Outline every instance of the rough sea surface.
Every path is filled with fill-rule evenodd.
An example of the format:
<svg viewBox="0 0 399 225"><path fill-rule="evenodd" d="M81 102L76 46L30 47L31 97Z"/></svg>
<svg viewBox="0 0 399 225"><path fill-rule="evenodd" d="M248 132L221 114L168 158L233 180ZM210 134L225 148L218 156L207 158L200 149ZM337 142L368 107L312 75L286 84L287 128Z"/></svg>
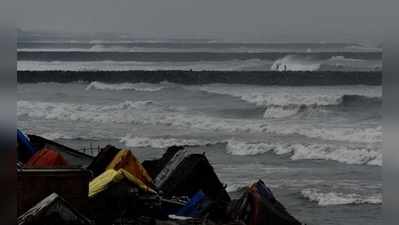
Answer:
<svg viewBox="0 0 399 225"><path fill-rule="evenodd" d="M82 82L77 81L69 83L18 83L18 100L17 105L18 127L27 132L37 134L79 149L110 144L130 149L142 160L160 157L169 145L188 145L192 152L205 152L222 181L233 196L238 196L242 188L261 178L294 216L306 224L317 225L325 224L370 225L382 224L381 206L382 202L381 168L382 164L382 138L381 117L382 87L361 85L316 86L304 84L300 86L279 86L215 83L200 85L186 85L168 82L150 83L124 83ZM215 71L272 70L311 71L337 70L342 71L373 71L381 69L381 59L366 56L371 52L378 53L379 49L366 46L350 44L272 44L219 43L187 43L159 42L105 43L97 41L92 43L73 42L69 43L43 42L19 44L20 51L31 53L30 58L19 59L18 70L42 71L62 70L67 71L172 70L210 70ZM93 52L100 55L105 52L175 53L185 53L189 59L197 57L199 52L205 52L209 55L223 53L221 60L202 58L196 61L188 61L173 57L167 61L154 60L138 61L116 60L102 57L98 60L64 60L43 58L37 61L36 52L64 52ZM288 52L285 56L275 59L251 59L253 53ZM346 58L339 54L326 58L317 56L316 52L367 54L361 58ZM245 59L230 59L230 54L249 54ZM292 55L291 52L300 52L305 55Z"/></svg>

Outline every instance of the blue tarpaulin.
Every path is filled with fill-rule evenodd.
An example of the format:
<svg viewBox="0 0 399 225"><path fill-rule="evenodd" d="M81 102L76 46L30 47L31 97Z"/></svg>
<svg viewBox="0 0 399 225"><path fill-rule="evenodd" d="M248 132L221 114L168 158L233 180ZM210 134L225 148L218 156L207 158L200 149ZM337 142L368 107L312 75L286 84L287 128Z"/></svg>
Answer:
<svg viewBox="0 0 399 225"><path fill-rule="evenodd" d="M204 193L201 191L200 191L196 193L187 204L176 213L177 216L191 217L195 218L200 216L201 212L199 208L199 205L204 201L206 197Z"/></svg>
<svg viewBox="0 0 399 225"><path fill-rule="evenodd" d="M35 149L31 143L29 139L23 132L18 129L17 130L17 134L18 150L21 158L28 159L35 154L36 150Z"/></svg>

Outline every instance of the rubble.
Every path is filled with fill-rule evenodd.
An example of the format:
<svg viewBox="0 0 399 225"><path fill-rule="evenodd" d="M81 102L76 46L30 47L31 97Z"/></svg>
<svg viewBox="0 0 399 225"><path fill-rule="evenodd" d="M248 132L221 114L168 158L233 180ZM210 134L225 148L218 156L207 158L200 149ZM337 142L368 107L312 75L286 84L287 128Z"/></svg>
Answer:
<svg viewBox="0 0 399 225"><path fill-rule="evenodd" d="M51 225L55 224L60 225L89 225L93 224L91 221L81 214L75 209L72 206L56 193L52 193L27 211L25 213L18 217L17 222L18 225Z"/></svg>
<svg viewBox="0 0 399 225"><path fill-rule="evenodd" d="M17 162L18 184L19 188L18 195L18 224L40 224L46 224L50 221L56 224L93 224L97 225L126 224L149 225L186 225L190 224L207 225L297 225L302 224L291 216L284 207L273 195L271 191L261 180L251 186L242 194L241 198L232 200L214 171L205 154L190 154L184 147L174 146L167 149L163 156L159 159L140 162L129 149L119 149L109 145L103 148L94 158L62 145L31 134L25 141L23 145L19 144L18 154L23 153ZM42 186L41 190L33 193L28 192L30 187L38 187L38 181ZM27 159L25 152L32 153ZM27 145L30 149L22 149Z"/></svg>

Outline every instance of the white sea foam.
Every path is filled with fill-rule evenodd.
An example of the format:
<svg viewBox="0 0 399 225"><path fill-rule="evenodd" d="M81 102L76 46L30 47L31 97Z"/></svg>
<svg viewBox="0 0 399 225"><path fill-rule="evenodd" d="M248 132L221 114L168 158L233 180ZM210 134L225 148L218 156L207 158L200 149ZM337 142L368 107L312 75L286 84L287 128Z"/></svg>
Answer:
<svg viewBox="0 0 399 225"><path fill-rule="evenodd" d="M229 140L226 146L226 149L228 153L235 155L255 155L262 154L267 152L272 151L278 146L272 144L264 143L251 144L249 143L232 140Z"/></svg>
<svg viewBox="0 0 399 225"><path fill-rule="evenodd" d="M368 143L374 143L382 141L382 130L381 126L376 127L358 128L335 127L327 128L308 127L304 126L297 125L287 126L278 126L274 125L268 127L267 130L272 133L281 134L297 134L312 138L320 138L326 140L332 140L353 142Z"/></svg>
<svg viewBox="0 0 399 225"><path fill-rule="evenodd" d="M25 116L33 118L37 118L69 121L83 121L107 123L121 123L142 124L159 125L208 131L235 133L269 133L281 135L301 135L313 138L319 138L327 140L331 140L372 143L381 141L382 137L381 127L371 128L347 128L337 127L319 128L308 125L272 123L262 120L240 119L232 119L211 117L201 114L192 114L186 113L177 107L164 106L152 101L136 101L138 102L127 101L111 105L98 105L46 102L17 101L18 110L17 113L18 117Z"/></svg>
<svg viewBox="0 0 399 225"><path fill-rule="evenodd" d="M305 109L307 107L304 105L293 105L289 106L267 106L267 107L264 113L264 118L283 118L292 116L298 114L300 111Z"/></svg>
<svg viewBox="0 0 399 225"><path fill-rule="evenodd" d="M343 68L352 69L357 68L361 70L371 70L370 65L374 65L375 68L376 64L375 60L366 60L346 58L342 56L333 56L328 59L320 59L308 56L292 55L288 55L277 60L271 65L270 70L275 71L313 71L322 70L324 65L332 65L341 66L336 68L330 67L333 70L341 68L342 70Z"/></svg>
<svg viewBox="0 0 399 225"><path fill-rule="evenodd" d="M215 144L219 142L216 142L209 141L194 139L186 139L170 138L166 138L158 137L160 138L153 137L155 138L145 137L133 137L129 135L128 135L119 140L127 146L132 147L143 147L162 148L166 148L175 145L201 146L212 144Z"/></svg>
<svg viewBox="0 0 399 225"><path fill-rule="evenodd" d="M290 159L295 160L309 159L328 160L332 160L349 164L360 164L375 165L382 166L382 153L376 149L364 147L356 147L336 146L325 144L290 144L268 143L249 143L233 140L229 140L226 146L226 151L231 154L236 155L256 155L268 152L272 152L279 155L286 154L291 154Z"/></svg>
<svg viewBox="0 0 399 225"><path fill-rule="evenodd" d="M325 193L317 189L306 189L301 191L302 196L311 201L316 203L321 206L338 205L357 204L355 205L362 204L382 204L382 195L378 194L367 196L362 196L358 194L353 193L347 194L342 193L330 192Z"/></svg>
<svg viewBox="0 0 399 225"><path fill-rule="evenodd" d="M135 111L140 112L157 108L156 104L151 101L136 101L138 102L126 101L118 104L110 105L102 105L80 104L64 103L42 102L18 101L17 104L18 109L17 114L19 116L27 116L33 118L55 119L58 120L84 121L107 122L129 122L127 121L134 122L134 115L129 114Z"/></svg>
<svg viewBox="0 0 399 225"><path fill-rule="evenodd" d="M217 94L227 95L240 98L244 101L265 107L264 118L268 119L279 118L283 118L295 115L306 109L316 109L321 107L334 106L338 106L344 103L347 96L358 96L359 99L376 98L381 98L382 92L381 87L352 86L332 87L275 87L269 86L265 87L257 86L235 85L214 84L200 86L186 87L187 88L196 89L210 93Z"/></svg>
<svg viewBox="0 0 399 225"><path fill-rule="evenodd" d="M319 60L308 57L302 56L292 55L288 55L284 57L275 61L271 67L270 70L281 71L314 71L319 69L321 64L322 60Z"/></svg>
<svg viewBox="0 0 399 225"><path fill-rule="evenodd" d="M114 84L104 83L96 81L94 81L89 84L86 88L86 90L90 90L94 89L101 90L107 90L118 91L125 90L144 91L153 92L162 90L165 87L156 84L140 83L122 83Z"/></svg>
<svg viewBox="0 0 399 225"><path fill-rule="evenodd" d="M207 85L188 87L186 88L192 88L211 93L227 95L240 98L246 102L253 103L259 106L299 106L304 105L309 106L314 105L319 106L336 105L341 104L345 95L356 95L368 97L382 97L382 91L381 87L351 86L329 87L322 87L318 86L314 87L285 87L263 86L237 85L215 84Z"/></svg>

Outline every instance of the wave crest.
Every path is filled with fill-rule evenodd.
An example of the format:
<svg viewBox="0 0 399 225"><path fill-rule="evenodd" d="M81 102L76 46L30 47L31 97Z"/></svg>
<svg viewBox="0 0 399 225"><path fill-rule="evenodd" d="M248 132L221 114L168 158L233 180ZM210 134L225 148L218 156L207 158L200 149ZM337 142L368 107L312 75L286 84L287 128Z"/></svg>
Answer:
<svg viewBox="0 0 399 225"><path fill-rule="evenodd" d="M366 143L371 143L380 142L382 138L382 127L355 128L336 127L328 128L319 128L311 126L274 124L262 120L236 119L218 118L197 114L190 114L186 113L177 107L164 106L152 101L141 101L135 102L129 101L125 101L118 104L108 105L97 105L47 102L40 102L18 101L17 106L18 106L17 117L25 117L69 121L85 121L107 123L126 123L148 125L158 125L207 131L235 133L267 133L281 135L300 135L312 138L320 138L326 140L333 140Z"/></svg>
<svg viewBox="0 0 399 225"><path fill-rule="evenodd" d="M354 193L348 194L333 192L329 192L325 193L317 189L305 189L301 191L303 197L313 202L317 202L317 204L321 206L338 205L344 205L353 204L357 205L362 204L382 204L382 194L377 194L369 196L363 196Z"/></svg>
<svg viewBox="0 0 399 225"><path fill-rule="evenodd" d="M319 70L320 66L321 66L322 60L311 58L313 57L305 56L292 55L288 55L275 61L272 65L270 69L270 70L275 71L314 71Z"/></svg>
<svg viewBox="0 0 399 225"><path fill-rule="evenodd" d="M227 153L234 155L239 155L243 156L248 155L256 155L271 152L278 155L291 154L290 159L295 160L311 159L314 160L331 160L349 164L361 164L382 166L382 153L376 149L368 148L351 148L343 146L335 146L324 144L291 144L249 143L232 140L228 140L226 147Z"/></svg>
<svg viewBox="0 0 399 225"><path fill-rule="evenodd" d="M164 87L158 85L142 83L127 83L111 84L94 81L89 84L86 88L86 90L94 90L92 89L101 90L108 90L115 91L130 90L136 91L151 92L155 92L164 89Z"/></svg>
<svg viewBox="0 0 399 225"><path fill-rule="evenodd" d="M302 105L308 105L326 106L343 104L341 102L349 102L366 100L381 100L381 88L377 87L363 87L361 86L328 88L322 87L268 87L246 86L235 86L219 84L215 84L211 85L205 85L193 88L203 91L214 94L228 95L233 97L237 97L249 103L255 104L258 106L279 106Z"/></svg>
<svg viewBox="0 0 399 225"><path fill-rule="evenodd" d="M129 136L122 137L120 141L129 147L143 147L162 148L166 148L175 145L182 146L180 145L187 146L202 146L206 145L215 144L219 142L214 142L202 140L194 139L188 139L168 138L164 138L158 137L160 138L137 137L134 137L127 135Z"/></svg>

